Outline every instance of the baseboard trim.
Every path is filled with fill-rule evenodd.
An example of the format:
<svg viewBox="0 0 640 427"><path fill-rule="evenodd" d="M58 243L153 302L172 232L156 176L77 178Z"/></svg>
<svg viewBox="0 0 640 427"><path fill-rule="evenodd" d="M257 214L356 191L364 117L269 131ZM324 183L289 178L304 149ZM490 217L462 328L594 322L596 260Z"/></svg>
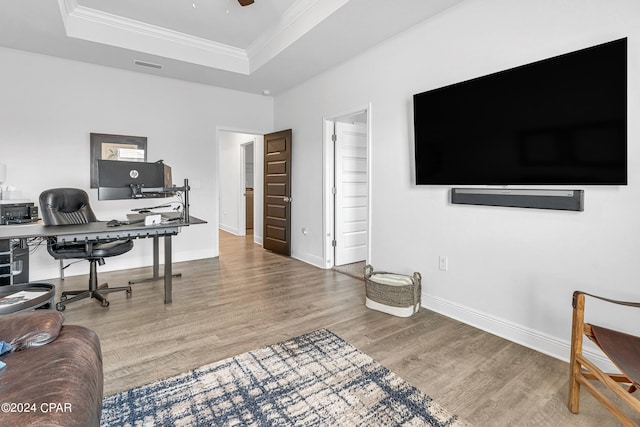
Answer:
<svg viewBox="0 0 640 427"><path fill-rule="evenodd" d="M321 257L316 256L311 254L303 254L293 253L292 252L291 257L300 261L310 264L319 268L326 268L324 265L324 259Z"/></svg>
<svg viewBox="0 0 640 427"><path fill-rule="evenodd" d="M546 334L474 309L464 306L427 294L422 294L422 307L459 321L482 330L565 362L569 362L570 352L570 342ZM618 370L605 356L595 351L584 348L583 353L599 367L609 372L617 372ZM570 325L566 325L569 330Z"/></svg>
<svg viewBox="0 0 640 427"><path fill-rule="evenodd" d="M219 224L219 229L224 231L227 232L228 232L237 236L240 236L240 230L236 227L230 226L223 224Z"/></svg>

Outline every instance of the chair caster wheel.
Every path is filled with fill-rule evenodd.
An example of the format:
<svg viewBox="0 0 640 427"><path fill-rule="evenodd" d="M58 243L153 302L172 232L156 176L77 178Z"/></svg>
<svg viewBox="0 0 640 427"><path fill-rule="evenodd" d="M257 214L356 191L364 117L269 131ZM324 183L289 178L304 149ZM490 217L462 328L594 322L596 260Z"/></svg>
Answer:
<svg viewBox="0 0 640 427"><path fill-rule="evenodd" d="M56 310L59 311L63 311L67 308L66 307L64 304L58 303L56 305Z"/></svg>
<svg viewBox="0 0 640 427"><path fill-rule="evenodd" d="M131 288L130 290L129 288L127 291L126 289L126 294L127 296L131 296L132 292Z"/></svg>
<svg viewBox="0 0 640 427"><path fill-rule="evenodd" d="M104 307L108 307L109 305L109 301L105 300L104 299L101 303L101 306Z"/></svg>

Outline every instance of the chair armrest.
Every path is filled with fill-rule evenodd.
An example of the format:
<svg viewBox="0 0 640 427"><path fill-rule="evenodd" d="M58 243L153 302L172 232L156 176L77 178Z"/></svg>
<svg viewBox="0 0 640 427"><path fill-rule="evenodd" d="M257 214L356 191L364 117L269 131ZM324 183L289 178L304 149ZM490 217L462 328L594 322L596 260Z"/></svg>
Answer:
<svg viewBox="0 0 640 427"><path fill-rule="evenodd" d="M17 351L32 347L36 347L44 345L56 339L60 332L64 319L63 315L57 311L47 310L34 310L36 311L18 312L3 316L0 316L0 340L10 343L12 347L11 351Z"/></svg>
<svg viewBox="0 0 640 427"><path fill-rule="evenodd" d="M636 302L620 301L607 298L588 293L581 291L574 291L573 295L572 304L573 308L576 308L576 303L578 295L584 295L614 304L626 306L640 308L640 303Z"/></svg>

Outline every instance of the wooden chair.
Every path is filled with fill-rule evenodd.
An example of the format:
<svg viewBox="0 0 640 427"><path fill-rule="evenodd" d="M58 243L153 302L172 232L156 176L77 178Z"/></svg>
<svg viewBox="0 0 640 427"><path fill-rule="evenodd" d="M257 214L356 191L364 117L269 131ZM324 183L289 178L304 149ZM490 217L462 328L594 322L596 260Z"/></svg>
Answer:
<svg viewBox="0 0 640 427"><path fill-rule="evenodd" d="M611 303L633 307L640 307L640 303L617 301L585 293L580 291L575 291L573 295L573 313L571 351L568 407L571 412L578 413L579 409L580 389L582 385L588 391L625 426L638 426L635 421L622 411L622 409L593 384L592 380L598 380L607 388L640 415L640 401L631 394L640 386L640 337L635 336L601 327L584 322L585 295ZM598 346L618 369L622 372L618 374L605 373L585 357L582 353L583 336L586 336Z"/></svg>

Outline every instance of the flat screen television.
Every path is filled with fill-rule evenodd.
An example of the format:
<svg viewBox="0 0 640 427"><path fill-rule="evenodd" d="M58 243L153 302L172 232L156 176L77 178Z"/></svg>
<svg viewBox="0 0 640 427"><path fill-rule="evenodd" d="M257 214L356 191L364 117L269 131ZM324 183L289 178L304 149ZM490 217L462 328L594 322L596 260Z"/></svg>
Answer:
<svg viewBox="0 0 640 427"><path fill-rule="evenodd" d="M146 162L116 161L110 160L98 160L98 200L114 200L144 198L162 198L172 196L173 193L163 190L167 187L172 187L171 167L161 162L150 163Z"/></svg>
<svg viewBox="0 0 640 427"><path fill-rule="evenodd" d="M414 119L416 185L627 185L627 39L625 38L548 59L414 95L413 99Z"/></svg>

